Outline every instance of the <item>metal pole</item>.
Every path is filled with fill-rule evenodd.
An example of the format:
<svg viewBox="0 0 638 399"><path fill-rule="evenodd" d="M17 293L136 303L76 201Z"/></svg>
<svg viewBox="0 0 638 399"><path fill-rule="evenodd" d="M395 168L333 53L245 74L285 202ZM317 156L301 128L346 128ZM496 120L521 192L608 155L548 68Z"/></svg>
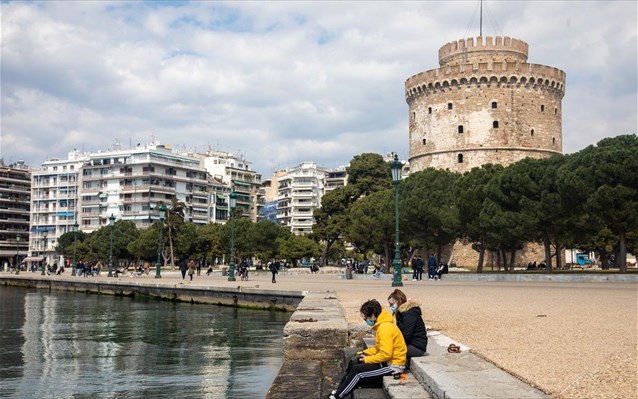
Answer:
<svg viewBox="0 0 638 399"><path fill-rule="evenodd" d="M46 236L44 236L43 243L44 243L43 247L44 251L43 250L44 256L43 254L44 259L41 261L42 265L41 269L41 275L45 275L45 266L46 252L47 240Z"/></svg>
<svg viewBox="0 0 638 399"><path fill-rule="evenodd" d="M19 273L20 268L19 255L19 245L20 239L21 237L19 233L16 236L16 273L14 274L18 275Z"/></svg>
<svg viewBox="0 0 638 399"><path fill-rule="evenodd" d="M229 270L228 277L228 281L236 281L234 270L234 212L232 212L235 208L231 208L231 232L230 251Z"/></svg>
<svg viewBox="0 0 638 399"><path fill-rule="evenodd" d="M399 192L398 190L399 182L394 182L395 188L395 255L393 263L393 268L394 276L392 284L393 287L399 287L403 286L401 275L400 245L399 238Z"/></svg>
<svg viewBox="0 0 638 399"><path fill-rule="evenodd" d="M74 226L74 233L73 252L73 259L71 275L74 276L76 275L76 251L77 231L77 227Z"/></svg>
<svg viewBox="0 0 638 399"><path fill-rule="evenodd" d="M111 223L110 240L109 263L108 270L108 277L113 277L112 270L112 259L113 241L113 237L114 225L115 224Z"/></svg>
<svg viewBox="0 0 638 399"><path fill-rule="evenodd" d="M160 268L161 270L161 265L160 260L162 243L163 223L163 218L160 218L160 232L159 236L158 249L156 267L156 273L155 278L157 279L161 278L161 273Z"/></svg>

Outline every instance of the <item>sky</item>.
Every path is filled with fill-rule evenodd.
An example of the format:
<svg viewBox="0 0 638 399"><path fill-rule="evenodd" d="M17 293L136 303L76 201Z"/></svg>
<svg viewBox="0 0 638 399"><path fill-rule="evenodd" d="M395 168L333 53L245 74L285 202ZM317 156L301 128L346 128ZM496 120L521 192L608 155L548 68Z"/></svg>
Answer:
<svg viewBox="0 0 638 399"><path fill-rule="evenodd" d="M479 35L479 1L291 1L287 2L131 1L90 1L1 1L0 63L1 83L0 157L6 164L22 160L34 168L51 158L65 159L70 150L90 151L109 150L117 140L123 149L156 141L178 150L205 152L210 149L242 154L265 179L275 170L310 161L331 168L347 164L355 155L368 152L380 153L397 152L402 159L408 159L408 109L403 86L408 77L438 67L438 49L447 42ZM637 30L637 1L483 1L483 36L511 36L529 43L529 62L556 67L566 72L566 94L563 100L563 152L574 153L606 137L637 132Z"/></svg>

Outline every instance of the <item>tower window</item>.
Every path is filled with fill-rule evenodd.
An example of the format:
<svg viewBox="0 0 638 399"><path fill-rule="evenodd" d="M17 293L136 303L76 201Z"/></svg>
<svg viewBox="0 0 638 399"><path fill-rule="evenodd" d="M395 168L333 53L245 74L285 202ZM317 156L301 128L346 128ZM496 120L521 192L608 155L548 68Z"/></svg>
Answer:
<svg viewBox="0 0 638 399"><path fill-rule="evenodd" d="M544 105L541 105L540 109L542 113L543 111L544 113L544 107L545 109Z"/></svg>
<svg viewBox="0 0 638 399"><path fill-rule="evenodd" d="M413 120L417 119L416 118L416 114L417 113L413 112L412 117Z"/></svg>
<svg viewBox="0 0 638 399"><path fill-rule="evenodd" d="M447 109L450 110L454 109L453 108L453 107L452 103L448 103L447 105Z"/></svg>
<svg viewBox="0 0 638 399"><path fill-rule="evenodd" d="M555 115L557 115L557 108L555 108L554 111L555 111Z"/></svg>
<svg viewBox="0 0 638 399"><path fill-rule="evenodd" d="M531 129L530 133L533 138L534 135L534 129Z"/></svg>
<svg viewBox="0 0 638 399"><path fill-rule="evenodd" d="M432 107L428 107L428 114L432 114Z"/></svg>
<svg viewBox="0 0 638 399"><path fill-rule="evenodd" d="M457 162L459 163L463 163L463 154L458 154L457 157Z"/></svg>
<svg viewBox="0 0 638 399"><path fill-rule="evenodd" d="M457 128L459 134L463 133L464 131L463 125L459 125Z"/></svg>
<svg viewBox="0 0 638 399"><path fill-rule="evenodd" d="M426 140L424 137L422 140L422 144L425 145L426 145Z"/></svg>
<svg viewBox="0 0 638 399"><path fill-rule="evenodd" d="M556 141L554 136L552 139L552 144L555 145Z"/></svg>
<svg viewBox="0 0 638 399"><path fill-rule="evenodd" d="M493 109L497 109L497 102L492 102L491 104L491 108Z"/></svg>
<svg viewBox="0 0 638 399"><path fill-rule="evenodd" d="M499 122L497 121L493 121L493 128L499 128Z"/></svg>

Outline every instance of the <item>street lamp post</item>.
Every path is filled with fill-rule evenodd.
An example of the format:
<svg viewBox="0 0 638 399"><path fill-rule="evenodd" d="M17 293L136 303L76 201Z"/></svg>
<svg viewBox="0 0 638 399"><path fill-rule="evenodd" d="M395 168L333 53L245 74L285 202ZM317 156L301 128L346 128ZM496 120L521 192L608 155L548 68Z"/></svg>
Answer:
<svg viewBox="0 0 638 399"><path fill-rule="evenodd" d="M43 232L42 230L43 244L43 255L46 260L47 239L48 233L48 232L49 231L45 230ZM40 262L42 262L41 275L45 275L45 263L44 259Z"/></svg>
<svg viewBox="0 0 638 399"><path fill-rule="evenodd" d="M113 277L112 270L112 266L113 262L112 262L113 240L113 235L115 219L116 219L112 213L111 216L107 219L109 219L110 231L110 243L109 260L108 273L108 277Z"/></svg>
<svg viewBox="0 0 638 399"><path fill-rule="evenodd" d="M234 210L236 206L238 194L234 191L229 194L229 203L231 215L231 230L230 251L229 268L228 277L228 281L236 281L235 275L234 264Z"/></svg>
<svg viewBox="0 0 638 399"><path fill-rule="evenodd" d="M19 244L21 239L21 235L18 233L16 235L16 275L19 274L20 269L19 252Z"/></svg>
<svg viewBox="0 0 638 399"><path fill-rule="evenodd" d="M392 173L392 179L395 190L395 254L393 262L393 276L392 287L399 287L403 286L401 275L401 269L402 267L400 257L399 225L399 190L398 190L401 179L401 174L402 164L398 159L398 155L395 154L394 159L390 165Z"/></svg>
<svg viewBox="0 0 638 399"><path fill-rule="evenodd" d="M166 213L166 207L164 204L160 204L159 208L160 228L157 257L156 268L156 273L155 278L161 278L161 270L160 272L161 266L160 260L161 254L162 242L163 224Z"/></svg>
<svg viewBox="0 0 638 399"><path fill-rule="evenodd" d="M76 220L73 226L74 237L73 248L73 255L72 270L71 275L74 276L76 275L76 248L77 234L79 226Z"/></svg>

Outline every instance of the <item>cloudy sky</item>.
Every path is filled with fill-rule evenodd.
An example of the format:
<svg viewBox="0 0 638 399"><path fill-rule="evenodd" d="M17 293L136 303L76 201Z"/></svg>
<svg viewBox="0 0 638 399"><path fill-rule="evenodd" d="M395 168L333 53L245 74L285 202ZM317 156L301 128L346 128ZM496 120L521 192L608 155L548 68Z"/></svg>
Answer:
<svg viewBox="0 0 638 399"><path fill-rule="evenodd" d="M35 167L51 157L64 158L72 148L88 151L107 150L118 139L123 148L157 140L178 149L204 151L209 148L242 153L265 178L274 170L310 160L328 168L346 164L353 156L365 152L398 152L403 160L408 158L408 109L404 95L404 81L414 74L438 67L438 48L447 42L479 35L479 1L438 2L342 1L247 2L177 1L116 2L108 1L47 1L41 2L1 1L1 130L0 155L7 164L21 159ZM566 153L575 152L606 137L637 131L637 1L484 1L483 35L508 35L530 43L529 62L557 67L567 72L566 95L563 101L563 148Z"/></svg>

